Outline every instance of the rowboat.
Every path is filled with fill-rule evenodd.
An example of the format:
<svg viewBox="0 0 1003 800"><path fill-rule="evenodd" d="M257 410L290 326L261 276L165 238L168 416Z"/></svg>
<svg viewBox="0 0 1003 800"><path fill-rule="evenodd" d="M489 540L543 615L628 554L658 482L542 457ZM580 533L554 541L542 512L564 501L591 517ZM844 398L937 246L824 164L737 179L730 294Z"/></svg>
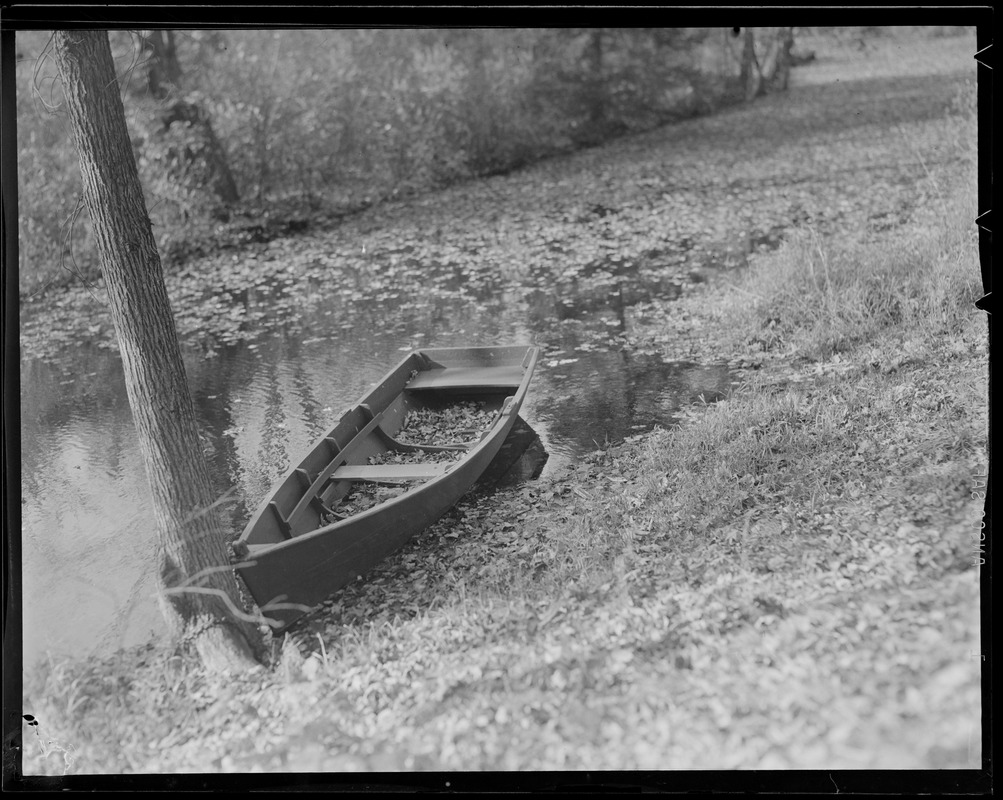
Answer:
<svg viewBox="0 0 1003 800"><path fill-rule="evenodd" d="M312 446L306 456L275 485L233 545L237 571L272 629L280 632L328 598L335 591L361 576L449 510L476 482L500 450L517 419L538 358L538 348L530 346L421 349L409 354ZM455 421L472 425L457 429Z"/></svg>

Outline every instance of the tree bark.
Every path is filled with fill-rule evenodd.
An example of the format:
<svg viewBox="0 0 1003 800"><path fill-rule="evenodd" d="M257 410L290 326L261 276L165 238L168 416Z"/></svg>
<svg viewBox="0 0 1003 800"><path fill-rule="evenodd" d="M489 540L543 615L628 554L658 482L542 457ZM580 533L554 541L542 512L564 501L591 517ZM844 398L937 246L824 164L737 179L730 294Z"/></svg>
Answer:
<svg viewBox="0 0 1003 800"><path fill-rule="evenodd" d="M761 67L762 85L760 92L761 95L766 92L767 88L771 85L779 65L780 47L781 41L778 30L768 36L768 42L766 54L763 58Z"/></svg>
<svg viewBox="0 0 1003 800"><path fill-rule="evenodd" d="M228 530L216 507L201 445L170 304L132 150L106 31L58 31L54 37L55 56L79 158L85 199L90 214L121 353L128 396L151 489L155 520L159 532L161 605L173 633L192 641L206 666L211 669L250 667L262 641L254 625L229 611L241 609L240 592L227 551Z"/></svg>

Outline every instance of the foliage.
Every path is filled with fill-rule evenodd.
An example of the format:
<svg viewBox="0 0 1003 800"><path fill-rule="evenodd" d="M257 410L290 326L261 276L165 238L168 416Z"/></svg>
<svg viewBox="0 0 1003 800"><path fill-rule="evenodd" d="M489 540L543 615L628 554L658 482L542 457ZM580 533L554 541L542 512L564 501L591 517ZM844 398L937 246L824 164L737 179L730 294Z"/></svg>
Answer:
<svg viewBox="0 0 1003 800"><path fill-rule="evenodd" d="M47 55L39 56L38 61L26 54L44 52L49 36L33 32L17 34L18 47L16 109L18 132L18 229L20 256L20 285L23 290L38 291L51 284L62 285L75 277L94 278L97 266L82 199L82 188L77 160L68 129L61 120L55 125L52 112L61 103L61 90L54 76L55 68Z"/></svg>
<svg viewBox="0 0 1003 800"><path fill-rule="evenodd" d="M165 112L160 103L138 102L130 107L129 123L133 138L138 167L142 176L148 207L160 233L160 246L169 262L171 242L179 229L202 230L219 218L220 198L211 188L219 179L216 171L212 138L195 110L200 98L190 94L187 99L174 104L189 112L175 115L177 119L172 121L169 109Z"/></svg>
<svg viewBox="0 0 1003 800"><path fill-rule="evenodd" d="M313 213L356 209L382 199L512 169L549 155L710 109L719 104L736 65L712 56L724 46L708 29L527 29L493 30L178 31L176 37L181 84L163 99L150 93L148 78L152 56L139 35L116 31L112 37L138 162L159 244L168 264L181 263L212 242L237 239L250 224L237 211L259 218L291 202ZM18 69L18 116L22 142L22 290L57 275L76 195L71 142L62 124L49 125L50 114L30 107L31 86L53 87L43 37L33 34L21 36L23 56ZM72 248L85 276L93 277L96 267L84 217ZM220 165L226 163L243 204L224 213L219 204ZM201 122L164 120L180 102L198 108ZM220 142L206 140L210 126Z"/></svg>

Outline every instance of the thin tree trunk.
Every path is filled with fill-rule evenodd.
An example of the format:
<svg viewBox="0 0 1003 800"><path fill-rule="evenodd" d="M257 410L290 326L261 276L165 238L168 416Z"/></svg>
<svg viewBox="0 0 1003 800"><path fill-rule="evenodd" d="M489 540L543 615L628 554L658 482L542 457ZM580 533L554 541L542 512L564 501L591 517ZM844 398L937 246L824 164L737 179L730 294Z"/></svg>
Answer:
<svg viewBox="0 0 1003 800"><path fill-rule="evenodd" d="M781 40L778 32L774 31L769 37L767 47L767 51L762 61L761 70L762 81L764 90L771 85L779 65L780 48Z"/></svg>
<svg viewBox="0 0 1003 800"><path fill-rule="evenodd" d="M152 96L158 99L162 99L166 97L171 86L175 86L179 84L182 72L177 56L173 30L151 30L143 39L151 49L147 74L149 90Z"/></svg>
<svg viewBox="0 0 1003 800"><path fill-rule="evenodd" d="M772 79L772 86L785 92L788 88L791 63L791 54L794 44L793 27L784 27L778 31L778 52L775 70Z"/></svg>
<svg viewBox="0 0 1003 800"><path fill-rule="evenodd" d="M481 30L469 31L469 49L466 55L468 62L468 88L466 94L466 115L470 138L467 155L467 162L475 174L498 165L500 152L495 131L496 108L487 68L487 63L490 53L487 37L488 33Z"/></svg>
<svg viewBox="0 0 1003 800"><path fill-rule="evenodd" d="M605 120L607 115L605 86L603 76L603 30L594 30L591 34L588 46L588 74L590 123L595 126L600 126Z"/></svg>
<svg viewBox="0 0 1003 800"><path fill-rule="evenodd" d="M173 30L166 30L164 33L164 50L165 72L167 80L173 83L179 82L182 74L180 63L177 57L177 53L174 32Z"/></svg>
<svg viewBox="0 0 1003 800"><path fill-rule="evenodd" d="M755 52L755 33L753 28L745 28L740 78L745 95L745 101L751 101L759 94L762 84L762 75Z"/></svg>
<svg viewBox="0 0 1003 800"><path fill-rule="evenodd" d="M788 83L790 64L790 52L793 46L793 27L781 27L772 30L769 39L769 46L760 71L761 77L761 84L758 88L758 95L775 90L786 91Z"/></svg>
<svg viewBox="0 0 1003 800"><path fill-rule="evenodd" d="M207 668L216 669L252 665L252 650L260 647L260 636L253 625L229 612L229 604L240 609L240 592L228 558L226 525L216 508L200 441L171 308L129 138L106 31L58 31L54 38L55 56L79 158L85 199L90 214L121 352L128 395L152 493L155 520L160 536L161 605L172 631L192 640Z"/></svg>

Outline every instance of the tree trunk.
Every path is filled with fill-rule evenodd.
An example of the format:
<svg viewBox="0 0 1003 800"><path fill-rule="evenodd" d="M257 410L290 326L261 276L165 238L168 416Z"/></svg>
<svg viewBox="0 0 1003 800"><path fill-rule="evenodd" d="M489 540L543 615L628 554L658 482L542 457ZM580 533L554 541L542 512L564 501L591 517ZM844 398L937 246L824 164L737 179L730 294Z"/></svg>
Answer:
<svg viewBox="0 0 1003 800"><path fill-rule="evenodd" d="M792 64L792 59L791 55L794 43L793 27L784 27L779 29L777 38L778 50L774 73L771 77L771 87L784 91L788 89L790 70Z"/></svg>
<svg viewBox="0 0 1003 800"><path fill-rule="evenodd" d="M788 85L791 56L790 55L793 45L793 27L779 27L770 31L768 49L760 69L761 80L756 94L762 94L776 90L785 91Z"/></svg>
<svg viewBox="0 0 1003 800"><path fill-rule="evenodd" d="M763 58L761 67L762 85L760 94L764 93L771 84L779 66L780 49L781 41L779 29L771 34L768 38L767 52Z"/></svg>
<svg viewBox="0 0 1003 800"><path fill-rule="evenodd" d="M468 69L468 85L466 91L466 117L470 138L467 155L467 163L475 174L491 170L498 166L505 166L499 157L501 150L495 131L497 114L487 67L490 51L488 40L490 32L474 29L469 32L466 40L467 48L464 54Z"/></svg>
<svg viewBox="0 0 1003 800"><path fill-rule="evenodd" d="M240 593L227 552L228 531L214 502L167 292L130 142L106 31L58 31L54 37L55 56L79 158L85 199L91 217L123 363L127 391L152 493L155 520L160 536L161 605L174 634L191 640L210 670L254 665L252 650L260 651L261 638L253 624L228 610L240 610Z"/></svg>
<svg viewBox="0 0 1003 800"><path fill-rule="evenodd" d="M762 76L755 51L755 33L753 28L744 28L743 50L741 62L740 79L746 101L752 101L760 92L762 81Z"/></svg>
<svg viewBox="0 0 1003 800"><path fill-rule="evenodd" d="M152 51L149 60L147 76L149 89L152 96L158 99L162 99L166 97L171 87L179 84L182 72L177 56L173 30L151 30L143 39Z"/></svg>
<svg viewBox="0 0 1003 800"><path fill-rule="evenodd" d="M589 106L589 121L592 126L599 127L604 123L607 115L606 98L606 93L603 72L603 35L602 30L597 29L591 32L587 51Z"/></svg>

